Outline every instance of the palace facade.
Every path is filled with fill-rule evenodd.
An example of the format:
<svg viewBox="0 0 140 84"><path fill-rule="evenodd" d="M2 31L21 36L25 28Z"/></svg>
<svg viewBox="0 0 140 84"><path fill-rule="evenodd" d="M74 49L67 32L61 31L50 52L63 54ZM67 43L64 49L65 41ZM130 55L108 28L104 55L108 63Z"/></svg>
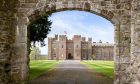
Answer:
<svg viewBox="0 0 140 84"><path fill-rule="evenodd" d="M109 42L105 43L102 43L102 41L96 42L92 42L92 38L88 38L87 42L85 37L81 37L81 35L74 35L72 39L68 39L66 35L55 35L55 37L49 37L48 40L48 59L53 60L93 60L91 59L96 60L113 60L114 54L114 44L108 43Z"/></svg>

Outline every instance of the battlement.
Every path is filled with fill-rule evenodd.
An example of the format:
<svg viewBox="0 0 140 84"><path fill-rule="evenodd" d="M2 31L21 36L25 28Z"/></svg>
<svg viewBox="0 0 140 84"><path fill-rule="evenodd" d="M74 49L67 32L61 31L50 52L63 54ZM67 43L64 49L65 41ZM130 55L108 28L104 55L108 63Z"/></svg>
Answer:
<svg viewBox="0 0 140 84"><path fill-rule="evenodd" d="M86 37L81 37L81 35L75 35L74 34L73 39L67 39L67 36L65 35L59 35L59 41L66 40L67 42L68 43L76 41L80 41L84 44L89 43L87 42L92 42L92 38L91 37L87 39L89 40L87 41L86 42ZM93 41L92 46L105 47L112 47L115 45L112 43L108 43L110 42L103 43L101 39L99 42L94 42ZM54 40L58 39L58 35L54 35L56 36L52 38L53 37L48 37L48 40L51 41L56 41Z"/></svg>
<svg viewBox="0 0 140 84"><path fill-rule="evenodd" d="M74 41L72 40L67 40L67 43L72 43Z"/></svg>
<svg viewBox="0 0 140 84"><path fill-rule="evenodd" d="M55 34L55 39L58 40L58 36L59 35Z"/></svg>
<svg viewBox="0 0 140 84"><path fill-rule="evenodd" d="M88 42L80 42L83 44L88 44Z"/></svg>
<svg viewBox="0 0 140 84"><path fill-rule="evenodd" d="M58 37L56 34L54 38L48 38L52 40L48 40L49 43L48 50L52 52L48 53L51 54L48 56L51 56L51 59L64 59L62 60L67 59L77 59L75 60L79 59L77 60L84 59L92 59L92 55L94 54L98 55L98 53L104 53L99 51L102 51L100 50L101 48L104 52L108 52L107 53L101 54L99 55L102 55L103 58L102 59L104 59L104 56L108 56L113 58L112 56L113 56L112 52L113 53L114 46L113 48L114 45L109 43L102 43L101 39L99 42L95 43L97 42L93 42L92 44L92 38L87 38L87 39L86 41L86 37L81 37L81 35L75 35L74 34L73 39L66 38L68 37L65 35L59 35ZM100 59L102 58L98 58L102 56L97 56L97 59ZM57 38L60 40L55 40ZM106 59L110 59L112 58L108 58ZM109 53L111 54L108 54Z"/></svg>
<svg viewBox="0 0 140 84"><path fill-rule="evenodd" d="M53 37L48 37L48 41L53 41L58 40L58 35L57 34Z"/></svg>
<svg viewBox="0 0 140 84"><path fill-rule="evenodd" d="M52 40L52 37L48 37L48 40Z"/></svg>
<svg viewBox="0 0 140 84"><path fill-rule="evenodd" d="M59 38L66 38L66 35L59 35Z"/></svg>
<svg viewBox="0 0 140 84"><path fill-rule="evenodd" d="M74 35L73 38L81 38L81 35Z"/></svg>
<svg viewBox="0 0 140 84"><path fill-rule="evenodd" d="M114 44L112 43L107 43L109 42L104 43L98 42L99 43L93 42L92 46L93 44L93 46L104 47L114 47Z"/></svg>
<svg viewBox="0 0 140 84"><path fill-rule="evenodd" d="M59 41L66 40L67 40L67 39L66 35L59 35Z"/></svg>
<svg viewBox="0 0 140 84"><path fill-rule="evenodd" d="M86 40L86 38L84 37L82 37L82 41L85 42Z"/></svg>
<svg viewBox="0 0 140 84"><path fill-rule="evenodd" d="M92 38L91 37L87 39L89 40L87 41L92 42Z"/></svg>

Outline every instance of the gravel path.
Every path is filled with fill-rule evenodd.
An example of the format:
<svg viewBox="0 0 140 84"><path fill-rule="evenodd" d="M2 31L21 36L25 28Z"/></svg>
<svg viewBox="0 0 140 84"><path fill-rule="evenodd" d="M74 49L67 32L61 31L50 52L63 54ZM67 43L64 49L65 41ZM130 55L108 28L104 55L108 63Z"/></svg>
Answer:
<svg viewBox="0 0 140 84"><path fill-rule="evenodd" d="M98 74L95 72L88 69L87 68L85 65L81 64L80 65L80 61L74 61L66 60L68 61L64 61L60 63L60 64L55 67L56 68L48 72L43 74L37 78L30 81L29 80L29 84L113 84L113 80L109 78L105 77L102 75Z"/></svg>

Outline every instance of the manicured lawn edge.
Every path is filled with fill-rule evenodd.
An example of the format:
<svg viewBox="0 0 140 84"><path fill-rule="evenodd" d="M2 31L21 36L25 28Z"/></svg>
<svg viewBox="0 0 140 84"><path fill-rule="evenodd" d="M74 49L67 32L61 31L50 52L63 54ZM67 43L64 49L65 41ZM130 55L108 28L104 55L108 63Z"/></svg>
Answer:
<svg viewBox="0 0 140 84"><path fill-rule="evenodd" d="M53 69L54 69L55 66L59 63L61 63L57 61L43 60L38 60L36 61L34 60L30 62L30 66L29 75L29 80L35 79L37 77ZM48 65L47 66L47 64L48 64Z"/></svg>
<svg viewBox="0 0 140 84"><path fill-rule="evenodd" d="M106 76L113 79L114 77L114 64L112 60L112 62L110 61L111 62L107 61L81 61L81 64L83 64L89 68L89 69L93 70L98 73ZM105 63L112 63L110 64L111 65ZM106 66L108 65L108 67ZM112 65L112 69L111 67Z"/></svg>

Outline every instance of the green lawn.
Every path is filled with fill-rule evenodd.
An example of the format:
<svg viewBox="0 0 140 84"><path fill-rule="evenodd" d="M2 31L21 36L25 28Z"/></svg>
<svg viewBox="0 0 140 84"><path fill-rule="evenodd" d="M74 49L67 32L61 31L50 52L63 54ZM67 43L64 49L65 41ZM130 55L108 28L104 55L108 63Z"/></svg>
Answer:
<svg viewBox="0 0 140 84"><path fill-rule="evenodd" d="M55 65L59 63L58 61L42 60L31 60L30 63L30 68L29 72L30 80L37 77L38 76L44 73L45 72L46 72L54 68Z"/></svg>
<svg viewBox="0 0 140 84"><path fill-rule="evenodd" d="M89 68L95 70L97 72L107 76L111 78L115 77L114 76L114 61L99 61L93 60L95 61L82 61L82 64L84 64Z"/></svg>

